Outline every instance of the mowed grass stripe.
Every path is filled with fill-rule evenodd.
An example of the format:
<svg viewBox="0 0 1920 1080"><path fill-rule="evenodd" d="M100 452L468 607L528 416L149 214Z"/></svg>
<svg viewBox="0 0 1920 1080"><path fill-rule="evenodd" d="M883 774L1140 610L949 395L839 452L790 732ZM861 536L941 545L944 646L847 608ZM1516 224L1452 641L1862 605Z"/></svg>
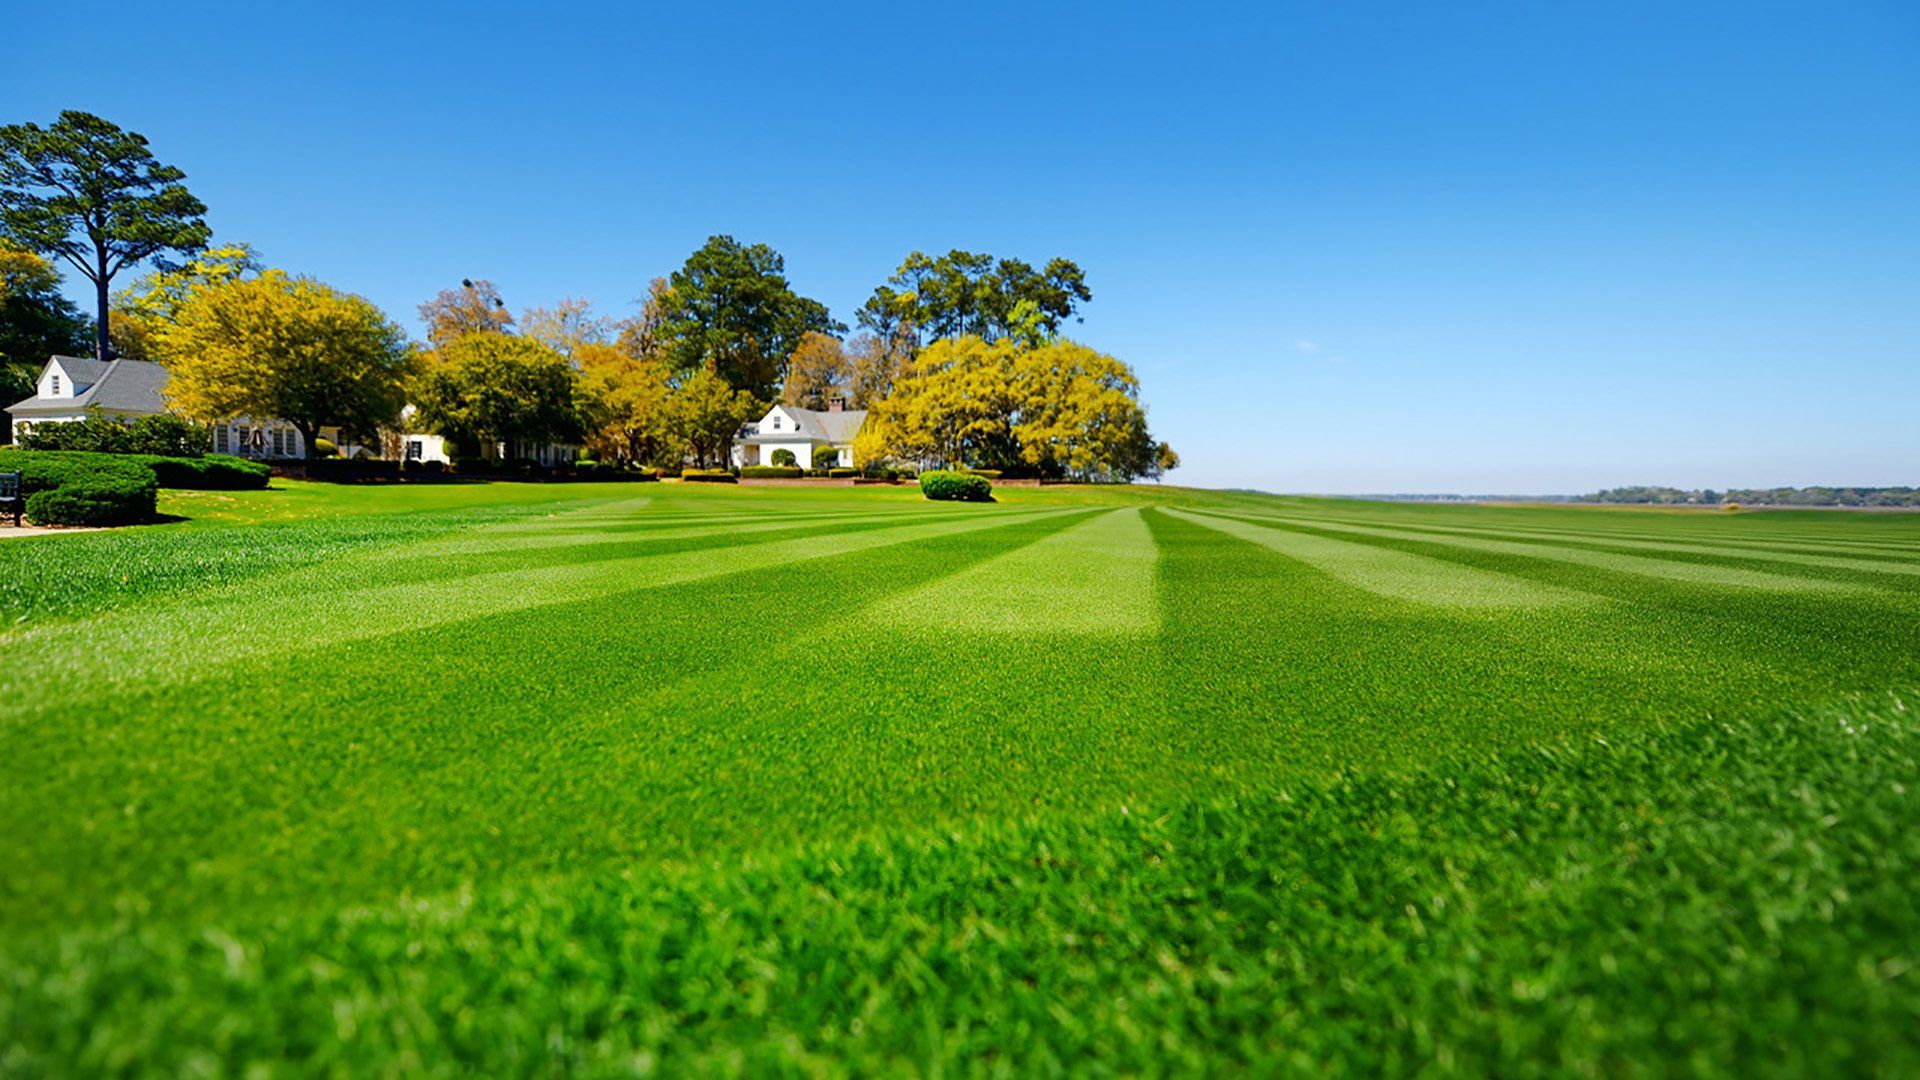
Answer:
<svg viewBox="0 0 1920 1080"><path fill-rule="evenodd" d="M869 616L872 622L945 633L1032 635L1079 634L1142 636L1157 632L1159 620L1155 594L1156 546L1137 507L1103 513L1091 520L874 606Z"/></svg>
<svg viewBox="0 0 1920 1080"><path fill-rule="evenodd" d="M772 521L746 519L736 515L687 521L676 520L639 526L602 527L594 529L560 529L543 532L518 530L512 535L495 535L491 529L426 542L416 548L387 551L381 556L389 560L511 552L560 547L580 547L695 538L719 534L750 534L847 525L851 526L893 521L927 523L965 516L957 513L921 513L911 506L884 513L792 514Z"/></svg>
<svg viewBox="0 0 1920 1080"><path fill-rule="evenodd" d="M1242 519L1162 507L1162 513L1254 543L1311 566L1351 586L1385 598L1451 608L1504 609L1598 603L1589 595L1512 576L1369 544L1345 541L1247 521Z"/></svg>
<svg viewBox="0 0 1920 1080"><path fill-rule="evenodd" d="M1907 545L1860 541L1807 542L1764 536L1731 536L1715 533L1661 532L1662 540L1648 540L1649 531L1598 528L1573 531L1564 527L1506 524L1437 525L1419 521L1395 521L1393 527L1552 542L1569 540L1589 543L1719 555L1736 558L1768 559L1783 555L1804 555L1856 560L1850 563L1832 562L1836 568L1883 569L1888 565L1917 567L1911 570L1895 569L1890 572L1920 572L1920 549ZM1384 524L1379 518L1315 515L1314 520L1373 526Z"/></svg>
<svg viewBox="0 0 1920 1080"><path fill-rule="evenodd" d="M1303 528L1445 546L1542 560L1569 563L1612 572L1711 586L1789 592L1847 591L1855 586L1822 578L1796 576L1715 564L1592 550L1540 542L1415 533L1403 528L1349 525L1320 518L1261 517L1284 527Z"/></svg>
<svg viewBox="0 0 1920 1080"><path fill-rule="evenodd" d="M1488 538L1508 537L1525 543L1571 544L1733 559L1785 563L1827 569L1909 576L1920 575L1920 555L1910 562L1899 558L1863 558L1790 550L1767 550L1719 543L1651 540L1616 535L1534 530L1522 536L1517 533L1502 534L1486 528L1441 526L1421 524L1400 526L1413 532ZM1334 519L1315 519L1323 524L1332 524ZM1361 524L1342 520L1339 524Z"/></svg>
<svg viewBox="0 0 1920 1080"><path fill-rule="evenodd" d="M799 561L848 555L883 547L1074 512L1054 510L1014 513L984 508L973 518L701 550L489 572L422 581L146 610L123 619L110 615L25 633L13 640L8 651L15 660L0 677L0 716L20 716L113 692L120 686L187 680L210 665L227 664L284 650L286 643L273 626L327 627L332 641L393 635L440 624L643 589L658 588ZM86 680L73 680L70 671L90 671Z"/></svg>

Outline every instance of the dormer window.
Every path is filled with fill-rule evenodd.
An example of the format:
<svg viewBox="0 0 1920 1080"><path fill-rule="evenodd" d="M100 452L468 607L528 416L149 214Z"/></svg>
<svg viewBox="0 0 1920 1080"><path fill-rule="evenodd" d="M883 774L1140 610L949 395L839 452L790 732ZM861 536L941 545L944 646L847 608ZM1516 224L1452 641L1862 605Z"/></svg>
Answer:
<svg viewBox="0 0 1920 1080"><path fill-rule="evenodd" d="M780 416L776 415L772 421L772 429L778 431L782 429L782 421Z"/></svg>
<svg viewBox="0 0 1920 1080"><path fill-rule="evenodd" d="M57 374L51 375L51 396L59 396L61 393L61 377Z"/></svg>

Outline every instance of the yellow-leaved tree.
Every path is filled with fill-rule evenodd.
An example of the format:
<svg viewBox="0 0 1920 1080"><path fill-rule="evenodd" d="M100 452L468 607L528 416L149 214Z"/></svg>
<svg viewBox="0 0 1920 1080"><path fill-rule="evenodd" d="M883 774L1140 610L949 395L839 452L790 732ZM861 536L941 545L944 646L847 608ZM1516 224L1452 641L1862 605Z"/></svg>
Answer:
<svg viewBox="0 0 1920 1080"><path fill-rule="evenodd" d="M1056 340L1029 347L1010 337L987 343L976 336L937 340L922 351L895 380L890 393L870 405L867 422L855 442L855 458L863 466L891 461L905 464L980 467L1047 477L1107 482L1157 476L1178 464L1170 448L1152 440L1138 396L1138 379L1124 362L1075 342Z"/></svg>
<svg viewBox="0 0 1920 1080"><path fill-rule="evenodd" d="M1116 358L1075 342L1059 340L1019 353L1013 364L1013 381L1020 403L1012 433L1023 463L1043 475L1099 482L1124 481L1143 476L1156 476L1177 462L1170 449L1154 441L1148 429L1145 412L1138 399L1139 381L1130 367Z"/></svg>
<svg viewBox="0 0 1920 1080"><path fill-rule="evenodd" d="M178 304L171 321L160 326L155 339L159 359L173 372L165 392L171 407L189 418L208 421L238 416L280 419L296 427L311 447L323 426L334 425L364 438L395 419L404 402L402 386L414 362L414 350L401 328L368 301L310 279L270 269L253 278L239 278L194 289Z"/></svg>
<svg viewBox="0 0 1920 1080"><path fill-rule="evenodd" d="M580 398L587 445L604 459L647 465L676 463L681 449L677 442L676 425L671 409L669 378L664 364L650 357L636 356L614 345L589 344L578 347L573 358L581 367Z"/></svg>

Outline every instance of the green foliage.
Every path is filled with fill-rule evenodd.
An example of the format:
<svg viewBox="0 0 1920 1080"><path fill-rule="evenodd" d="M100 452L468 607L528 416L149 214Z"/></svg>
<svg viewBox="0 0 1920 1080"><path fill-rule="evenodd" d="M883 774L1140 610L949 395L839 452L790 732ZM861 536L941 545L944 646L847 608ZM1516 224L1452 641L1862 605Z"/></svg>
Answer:
<svg viewBox="0 0 1920 1080"><path fill-rule="evenodd" d="M992 500L992 485L989 479L981 475L950 471L930 471L919 475L919 486L927 499L941 501L964 501L983 502Z"/></svg>
<svg viewBox="0 0 1920 1080"><path fill-rule="evenodd" d="M0 236L0 393L7 394L7 405L33 395L40 369L51 355L84 355L93 348L91 322L60 291L60 276L51 264L38 254L24 250Z"/></svg>
<svg viewBox="0 0 1920 1080"><path fill-rule="evenodd" d="M211 234L202 217L207 208L183 186L184 172L154 160L145 138L90 113L68 109L49 127L29 123L0 126L0 229L30 250L65 260L97 286L96 357L110 358L108 297L111 279L119 270L156 256L202 249Z"/></svg>
<svg viewBox="0 0 1920 1080"><path fill-rule="evenodd" d="M150 455L139 455L132 458L152 469L161 488L183 490L257 490L267 488L272 477L271 467L265 463L223 454L209 454L196 458L185 458Z"/></svg>
<svg viewBox="0 0 1920 1080"><path fill-rule="evenodd" d="M905 334L915 342L972 336L994 341L1011 337L1032 348L1051 338L1091 295L1082 270L1069 259L1053 258L1039 271L1024 261L956 250L935 258L918 251L911 253L885 285L877 289L857 314L857 322L884 342Z"/></svg>
<svg viewBox="0 0 1920 1080"><path fill-rule="evenodd" d="M771 465L773 466L744 466L739 469L739 476L745 478L797 479L804 475L804 471L796 466Z"/></svg>
<svg viewBox="0 0 1920 1080"><path fill-rule="evenodd" d="M683 267L673 273L659 301L658 348L671 369L682 373L702 369L715 373L730 386L764 401L779 392L787 361L809 331L834 335L845 330L822 304L794 293L785 275L783 257L765 244L743 245L730 236L717 235L688 257Z"/></svg>
<svg viewBox="0 0 1920 1080"><path fill-rule="evenodd" d="M211 437L206 428L169 414L147 415L128 421L113 416L95 413L79 421L38 423L16 440L21 448L35 450L57 450L120 454L137 454L173 457L198 457L210 449Z"/></svg>
<svg viewBox="0 0 1920 1080"><path fill-rule="evenodd" d="M496 332L478 331L455 337L439 349L415 388L418 422L463 444L536 443L573 440L581 435L575 400L576 375L568 360L540 342Z"/></svg>
<svg viewBox="0 0 1920 1080"><path fill-rule="evenodd" d="M117 525L149 520L155 515L157 483L153 470L136 458L124 455L30 450L0 448L0 471L20 472L27 520L45 525Z"/></svg>
<svg viewBox="0 0 1920 1080"><path fill-rule="evenodd" d="M991 481L1000 479L1003 475L1001 470L991 469L966 469L961 471L968 475L981 477Z"/></svg>
<svg viewBox="0 0 1920 1080"><path fill-rule="evenodd" d="M798 462L797 456L790 449L780 448L773 451L769 462L775 466L790 467L797 466Z"/></svg>
<svg viewBox="0 0 1920 1080"><path fill-rule="evenodd" d="M310 456L317 458L328 458L341 456L339 448L332 440L324 438L315 438L312 443Z"/></svg>
<svg viewBox="0 0 1920 1080"><path fill-rule="evenodd" d="M859 475L860 470L848 467L835 467L827 470L827 475L832 478L849 478Z"/></svg>
<svg viewBox="0 0 1920 1080"><path fill-rule="evenodd" d="M728 484L737 483L737 478L730 470L720 469L687 468L678 473L682 481L697 483L719 483Z"/></svg>

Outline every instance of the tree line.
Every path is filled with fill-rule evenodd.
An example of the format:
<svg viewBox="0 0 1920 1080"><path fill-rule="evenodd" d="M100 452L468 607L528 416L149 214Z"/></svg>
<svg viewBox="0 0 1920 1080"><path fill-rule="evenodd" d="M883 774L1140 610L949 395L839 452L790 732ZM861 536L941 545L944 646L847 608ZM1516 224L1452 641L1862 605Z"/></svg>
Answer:
<svg viewBox="0 0 1920 1080"><path fill-rule="evenodd" d="M1909 487L1785 487L1765 489L1680 489L1656 486L1632 486L1610 489L1577 497L1574 501L1593 503L1718 506L1725 504L1779 506L1890 508L1920 507L1920 489Z"/></svg>
<svg viewBox="0 0 1920 1080"><path fill-rule="evenodd" d="M605 460L639 464L722 464L738 431L774 401L820 410L837 401L871 413L855 455L862 462L960 465L1048 476L1115 481L1160 474L1178 459L1148 433L1137 377L1125 363L1061 336L1092 296L1081 268L1063 257L1041 265L957 249L938 256L913 251L856 312L857 333L793 287L779 251L715 234L669 275L651 281L632 314L616 319L575 298L514 313L491 281L470 278L419 305L427 340L419 343L369 301L313 278L265 265L245 243L213 244L205 206L186 189L184 172L154 159L144 138L90 114L68 110L55 123L0 126L0 347L12 389L24 397L47 354L81 351L150 360L170 368L169 404L190 418L271 417L286 420L313 442L327 425L369 441L381 430L443 433L463 455L537 443L582 443ZM60 266L76 270L96 287L91 319L60 295ZM145 268L116 290L115 279L137 265Z"/></svg>

